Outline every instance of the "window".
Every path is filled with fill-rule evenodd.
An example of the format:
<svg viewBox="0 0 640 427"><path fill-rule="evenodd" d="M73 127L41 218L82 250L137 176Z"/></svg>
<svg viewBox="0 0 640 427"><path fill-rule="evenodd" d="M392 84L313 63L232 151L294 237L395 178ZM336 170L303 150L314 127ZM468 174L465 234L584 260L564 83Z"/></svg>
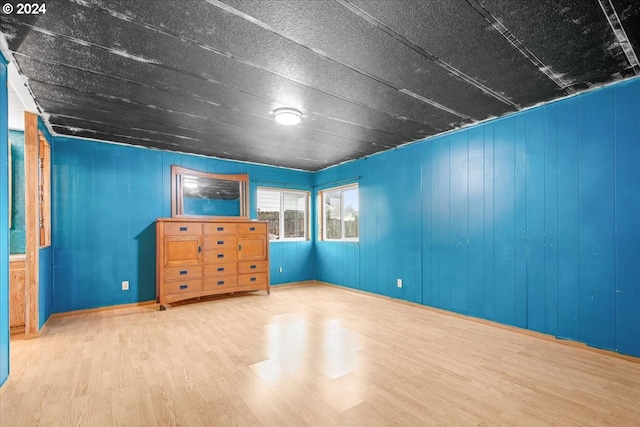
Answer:
<svg viewBox="0 0 640 427"><path fill-rule="evenodd" d="M357 241L359 236L359 203L358 188L357 184L343 187L325 190L320 192L321 210L322 221L321 222L321 238L324 240L336 240Z"/></svg>
<svg viewBox="0 0 640 427"><path fill-rule="evenodd" d="M258 220L268 221L270 240L308 240L309 197L309 193L304 191L270 189L266 188L258 188L257 195L257 214Z"/></svg>

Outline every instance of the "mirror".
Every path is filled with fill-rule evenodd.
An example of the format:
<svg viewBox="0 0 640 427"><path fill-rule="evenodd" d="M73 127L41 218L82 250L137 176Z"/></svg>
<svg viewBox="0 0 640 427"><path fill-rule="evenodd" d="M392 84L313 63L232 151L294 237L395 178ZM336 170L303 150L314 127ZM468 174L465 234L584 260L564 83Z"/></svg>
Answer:
<svg viewBox="0 0 640 427"><path fill-rule="evenodd" d="M172 172L172 217L235 217L248 218L248 174L229 175L225 174L215 174L196 171L174 165L170 168Z"/></svg>

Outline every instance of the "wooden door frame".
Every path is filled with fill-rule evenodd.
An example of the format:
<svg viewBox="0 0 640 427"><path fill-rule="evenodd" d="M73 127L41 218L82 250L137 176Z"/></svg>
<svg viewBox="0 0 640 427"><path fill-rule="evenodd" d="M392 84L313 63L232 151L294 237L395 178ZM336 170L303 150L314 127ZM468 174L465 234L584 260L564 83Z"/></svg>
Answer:
<svg viewBox="0 0 640 427"><path fill-rule="evenodd" d="M25 247L26 256L25 275L25 338L38 337L40 329L39 324L39 250L41 246L39 189L40 189L40 151L41 140L48 144L45 137L38 131L38 115L25 111L24 157L25 171L25 228L26 232ZM50 203L50 192L46 196Z"/></svg>

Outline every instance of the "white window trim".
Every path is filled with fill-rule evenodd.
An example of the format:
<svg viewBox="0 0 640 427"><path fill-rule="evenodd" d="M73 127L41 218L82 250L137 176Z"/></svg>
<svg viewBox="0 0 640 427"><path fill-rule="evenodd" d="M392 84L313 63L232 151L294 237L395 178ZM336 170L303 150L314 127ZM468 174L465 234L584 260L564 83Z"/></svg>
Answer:
<svg viewBox="0 0 640 427"><path fill-rule="evenodd" d="M358 212L359 214L360 199L358 183L354 183L337 187L331 187L319 191L319 200L318 200L320 219L321 217L320 225L321 229L319 234L320 240L331 242L359 242L360 233L358 227L358 237L344 237L345 232L344 221L344 192L351 189L358 189ZM340 190L340 202L341 234L341 238L337 239L329 238L326 237L326 217L324 209L324 199L325 193L335 192Z"/></svg>
<svg viewBox="0 0 640 427"><path fill-rule="evenodd" d="M271 243L278 242L296 242L309 241L310 239L309 227L310 221L310 192L305 190L288 189L272 187L267 187L259 186L256 191L264 191L268 192L279 193L279 204L280 208L279 217L279 239L269 240ZM284 195L285 193L305 196L304 237L298 237L288 238L284 237Z"/></svg>

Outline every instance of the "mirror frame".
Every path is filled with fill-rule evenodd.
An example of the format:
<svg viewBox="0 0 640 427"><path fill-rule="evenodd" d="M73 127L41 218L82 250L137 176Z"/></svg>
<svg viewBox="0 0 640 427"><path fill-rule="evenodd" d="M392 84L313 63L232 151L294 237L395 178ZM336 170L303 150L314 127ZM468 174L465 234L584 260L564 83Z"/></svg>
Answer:
<svg viewBox="0 0 640 427"><path fill-rule="evenodd" d="M248 185L249 179L248 174L220 174L208 173L194 170L175 165L171 165L171 184L172 188L171 195L171 200L172 204L171 211L172 218L233 218L248 219L249 213L249 196ZM182 182L182 175L188 175L200 177L238 182L240 195L240 212L238 216L189 215L184 213L184 201Z"/></svg>

